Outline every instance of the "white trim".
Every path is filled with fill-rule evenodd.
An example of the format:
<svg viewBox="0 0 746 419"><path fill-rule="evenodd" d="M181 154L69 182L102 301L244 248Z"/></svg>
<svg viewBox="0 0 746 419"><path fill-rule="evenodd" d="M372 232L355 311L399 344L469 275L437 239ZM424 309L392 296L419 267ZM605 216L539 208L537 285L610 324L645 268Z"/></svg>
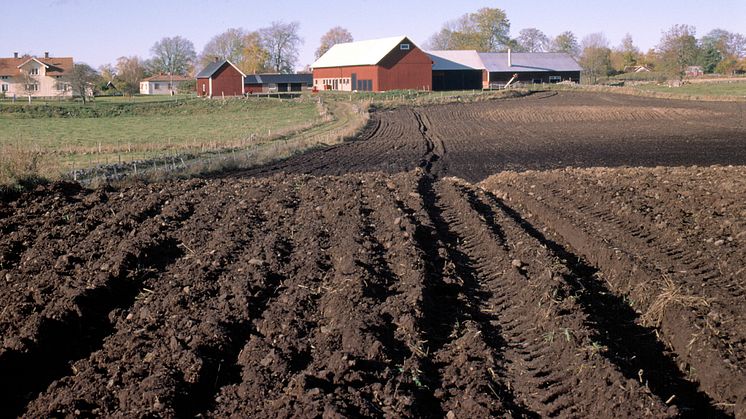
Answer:
<svg viewBox="0 0 746 419"><path fill-rule="evenodd" d="M211 97L213 96L212 77L210 77L209 80L209 97Z"/></svg>
<svg viewBox="0 0 746 419"><path fill-rule="evenodd" d="M48 67L50 66L38 60L37 58L33 57L32 57L18 66L17 68L20 68L26 64L31 61L35 61L46 68L50 68Z"/></svg>

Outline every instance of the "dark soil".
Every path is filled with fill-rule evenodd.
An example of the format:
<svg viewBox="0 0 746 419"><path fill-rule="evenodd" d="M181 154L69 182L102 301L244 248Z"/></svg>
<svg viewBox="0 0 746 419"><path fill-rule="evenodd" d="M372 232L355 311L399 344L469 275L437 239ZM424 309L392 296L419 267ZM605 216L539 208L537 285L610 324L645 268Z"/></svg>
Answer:
<svg viewBox="0 0 746 419"><path fill-rule="evenodd" d="M612 417L710 417L745 415L744 232L746 180L744 168L595 169L501 174L479 185L445 175L456 174L474 181L522 161L521 171L544 159L542 169L574 160L581 165L622 163L611 138L659 151L654 156L632 153L630 158L669 164L688 164L676 147L689 147L690 159L745 162L744 128L737 120L739 105L564 94L477 104L378 112L363 139L250 172L222 177L90 190L66 182L41 187L0 202L0 417L114 416L139 417ZM725 151L701 153L722 138L731 138Z"/></svg>

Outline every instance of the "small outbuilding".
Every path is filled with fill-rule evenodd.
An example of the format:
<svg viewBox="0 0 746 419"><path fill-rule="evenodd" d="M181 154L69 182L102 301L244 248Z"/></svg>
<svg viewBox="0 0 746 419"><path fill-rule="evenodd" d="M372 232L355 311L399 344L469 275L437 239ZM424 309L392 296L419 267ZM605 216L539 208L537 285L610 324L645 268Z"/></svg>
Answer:
<svg viewBox="0 0 746 419"><path fill-rule="evenodd" d="M197 77L197 91L198 95L203 97L240 96L244 95L244 80L246 76L240 69L228 60L217 60L211 63L198 73Z"/></svg>
<svg viewBox="0 0 746 419"><path fill-rule="evenodd" d="M182 85L194 79L179 75L159 74L143 79L140 84L140 94L145 95L168 95L172 94L183 93Z"/></svg>
<svg viewBox="0 0 746 419"><path fill-rule="evenodd" d="M336 44L317 60L313 64L313 86L319 90L358 91L373 91L378 92L402 89L432 90L432 62L429 56L419 49L406 35L388 38Z"/></svg>
<svg viewBox="0 0 746 419"><path fill-rule="evenodd" d="M296 74L257 74L247 75L244 82L245 86L245 93L251 94L258 93L283 92L300 92L304 90L308 90L311 86L313 82L313 75L309 73L300 73Z"/></svg>

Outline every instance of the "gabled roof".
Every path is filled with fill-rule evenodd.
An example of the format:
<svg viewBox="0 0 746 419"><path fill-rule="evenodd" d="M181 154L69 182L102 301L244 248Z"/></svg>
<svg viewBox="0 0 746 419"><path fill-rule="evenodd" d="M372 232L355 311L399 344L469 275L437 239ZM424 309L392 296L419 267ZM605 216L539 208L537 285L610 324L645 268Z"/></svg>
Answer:
<svg viewBox="0 0 746 419"><path fill-rule="evenodd" d="M433 62L433 70L483 70L485 67L477 51L473 50L444 50L440 51L425 51L429 55Z"/></svg>
<svg viewBox="0 0 746 419"><path fill-rule="evenodd" d="M313 84L313 76L309 73L301 73L299 74L259 74L247 75L245 78L245 84L267 84L290 83L302 83Z"/></svg>
<svg viewBox="0 0 746 419"><path fill-rule="evenodd" d="M563 53L511 53L512 66L508 66L508 53L478 53L486 69L491 72L531 72L554 71L583 71L580 66L569 54Z"/></svg>
<svg viewBox="0 0 746 419"><path fill-rule="evenodd" d="M397 36L393 37L337 44L336 44L312 64L311 68L320 68L352 66L376 65L393 50L403 43L407 43L414 44L405 36Z"/></svg>
<svg viewBox="0 0 746 419"><path fill-rule="evenodd" d="M44 58L24 56L25 57L13 58L0 58L0 76L17 76L21 70L18 69L29 61L34 60L45 66L47 75L63 75L73 69L73 57L56 57Z"/></svg>
<svg viewBox="0 0 746 419"><path fill-rule="evenodd" d="M141 81L148 82L168 82L175 81L173 82L187 81L194 80L190 77L178 75L159 74L144 79Z"/></svg>
<svg viewBox="0 0 746 419"><path fill-rule="evenodd" d="M223 67L223 65L227 63L236 69L242 76L246 76L238 67L228 60L217 61L213 62L209 64L201 71L197 74L196 78L209 78L213 76L219 69Z"/></svg>

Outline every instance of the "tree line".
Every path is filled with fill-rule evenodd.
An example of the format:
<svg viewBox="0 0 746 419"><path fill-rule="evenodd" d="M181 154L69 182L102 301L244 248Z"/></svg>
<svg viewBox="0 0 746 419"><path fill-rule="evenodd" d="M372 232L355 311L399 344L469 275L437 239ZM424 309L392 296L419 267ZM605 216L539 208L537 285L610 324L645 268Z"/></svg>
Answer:
<svg viewBox="0 0 746 419"><path fill-rule="evenodd" d="M611 46L604 33L591 33L580 40L573 32L568 30L554 37L550 37L537 28L522 28L516 37L510 37L511 25L506 13L500 8L482 8L475 12L466 14L454 20L446 22L439 31L432 35L424 45L431 50L449 50L468 49L486 52L504 52L510 49L517 52L563 52L571 55L579 61L589 82L594 83L600 78L622 73L631 67L642 66L670 77L683 77L688 66L701 66L705 73L716 73L729 75L738 72L746 72L746 36L716 28L700 38L696 38L696 27L689 25L675 25L663 33L658 45L643 53L634 43L632 35L627 34L618 46Z"/></svg>

